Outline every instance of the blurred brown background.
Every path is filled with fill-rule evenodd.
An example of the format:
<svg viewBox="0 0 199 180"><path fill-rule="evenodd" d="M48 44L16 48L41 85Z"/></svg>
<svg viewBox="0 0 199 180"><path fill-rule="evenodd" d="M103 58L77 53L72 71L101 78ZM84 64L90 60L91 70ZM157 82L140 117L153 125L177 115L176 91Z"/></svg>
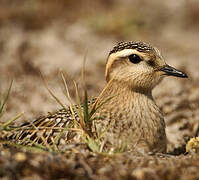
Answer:
<svg viewBox="0 0 199 180"><path fill-rule="evenodd" d="M44 75L52 91L66 104L68 103L62 91L62 84L60 78L59 71L62 70L68 74L67 80L71 94L74 98L74 89L72 79L80 83L82 63L86 53L86 81L89 92L89 96L96 96L102 89L105 83L104 76L104 70L106 59L109 51L118 41L140 40L148 42L157 47L162 51L162 55L169 64L184 71L189 75L189 79L166 78L155 90L154 93L157 103L163 111L166 117L167 124L174 125L169 127L167 132L172 132L170 137L172 140L172 134L181 128L188 129L192 131L197 128L194 123L198 121L199 114L198 110L199 90L199 84L197 83L199 78L199 41L199 1L193 0L172 1L146 0L81 0L77 1L69 0L0 0L0 95L3 95L12 79L14 80L12 90L3 120L6 120L14 116L18 113L24 111L25 113L21 120L30 120L49 111L53 111L61 107L48 93L40 76L39 71ZM184 123L176 126L174 122Z"/></svg>

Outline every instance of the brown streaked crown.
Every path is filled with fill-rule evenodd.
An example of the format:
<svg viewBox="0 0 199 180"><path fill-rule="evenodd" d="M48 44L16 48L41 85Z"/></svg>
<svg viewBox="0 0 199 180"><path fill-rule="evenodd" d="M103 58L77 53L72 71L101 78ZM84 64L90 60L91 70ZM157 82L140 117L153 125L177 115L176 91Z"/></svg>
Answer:
<svg viewBox="0 0 199 180"><path fill-rule="evenodd" d="M115 46L113 48L110 52L109 55L113 53L115 53L122 50L127 49L135 49L139 51L140 52L144 52L155 51L155 49L151 46L150 45L140 41L131 41L127 42L121 42L119 43Z"/></svg>

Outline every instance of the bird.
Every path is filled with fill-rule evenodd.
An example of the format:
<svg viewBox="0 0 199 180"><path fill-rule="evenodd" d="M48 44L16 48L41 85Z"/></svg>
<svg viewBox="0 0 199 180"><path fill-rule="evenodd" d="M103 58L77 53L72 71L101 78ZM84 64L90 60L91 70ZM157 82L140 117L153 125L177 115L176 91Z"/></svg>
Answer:
<svg viewBox="0 0 199 180"><path fill-rule="evenodd" d="M188 78L187 74L170 66L166 63L159 50L147 43L140 41L130 41L128 42L120 42L114 46L108 55L106 63L105 74L106 84L104 88L97 98L91 99L88 104L88 108L95 109L94 117L89 126L90 136L96 140L100 140L104 143L101 143L102 147L111 149L115 151L122 148L126 151L137 150L137 151L159 153L166 153L167 149L167 140L165 130L165 123L163 115L159 108L156 104L152 95L152 91L156 85L160 83L165 76L173 76L183 78ZM35 143L40 144L52 144L55 140L56 136L65 129L65 130L58 142L58 144L69 144L72 142L78 141L79 142L81 134L74 130L77 126L75 125L74 118L80 123L81 119L77 109L83 109L82 105L74 105L68 107L38 118L32 122L28 122L21 125L21 129L10 137L18 142L34 145Z"/></svg>

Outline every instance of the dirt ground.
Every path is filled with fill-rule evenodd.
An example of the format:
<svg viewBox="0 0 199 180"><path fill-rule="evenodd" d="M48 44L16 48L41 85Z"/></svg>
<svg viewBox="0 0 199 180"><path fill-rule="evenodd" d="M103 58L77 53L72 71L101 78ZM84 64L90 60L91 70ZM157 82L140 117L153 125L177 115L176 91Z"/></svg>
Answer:
<svg viewBox="0 0 199 180"><path fill-rule="evenodd" d="M168 151L176 155L144 155L136 156L130 153L125 153L110 155L97 154L80 151L72 153L57 154L49 152L33 153L26 150L4 147L0 147L0 179L7 179L199 179L199 155L192 153L184 155L184 145L191 138L199 135L199 60L199 46L198 42L199 36L199 2L195 0L184 1L132 0L115 0L97 1L81 0L77 2L70 0L62 0L58 1L50 0L32 0L26 1L0 0L0 97L3 96L9 85L10 81L14 80L10 96L4 113L0 120L4 122L19 113L24 112L23 116L14 123L19 124L25 121L30 121L39 116L60 108L59 104L51 97L45 87L40 75L41 71L51 89L67 106L68 102L64 95L60 75L60 70L67 74L67 81L72 97L75 95L73 81L81 83L81 71L83 60L86 56L86 82L90 98L97 96L105 85L104 70L107 56L112 47L118 42L122 41L139 40L147 42L157 47L161 50L163 56L168 64L188 73L189 79L180 79L171 77L165 78L153 92L156 102L163 112L167 126Z"/></svg>

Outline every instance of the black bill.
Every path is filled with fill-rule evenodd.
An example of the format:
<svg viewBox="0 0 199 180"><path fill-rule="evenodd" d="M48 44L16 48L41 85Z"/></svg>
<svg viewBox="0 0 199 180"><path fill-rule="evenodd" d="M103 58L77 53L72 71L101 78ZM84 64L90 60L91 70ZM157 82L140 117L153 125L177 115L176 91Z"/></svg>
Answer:
<svg viewBox="0 0 199 180"><path fill-rule="evenodd" d="M168 65L165 66L160 70L166 73L165 75L172 76L180 77L183 78L187 78L188 77L185 73L174 68Z"/></svg>

